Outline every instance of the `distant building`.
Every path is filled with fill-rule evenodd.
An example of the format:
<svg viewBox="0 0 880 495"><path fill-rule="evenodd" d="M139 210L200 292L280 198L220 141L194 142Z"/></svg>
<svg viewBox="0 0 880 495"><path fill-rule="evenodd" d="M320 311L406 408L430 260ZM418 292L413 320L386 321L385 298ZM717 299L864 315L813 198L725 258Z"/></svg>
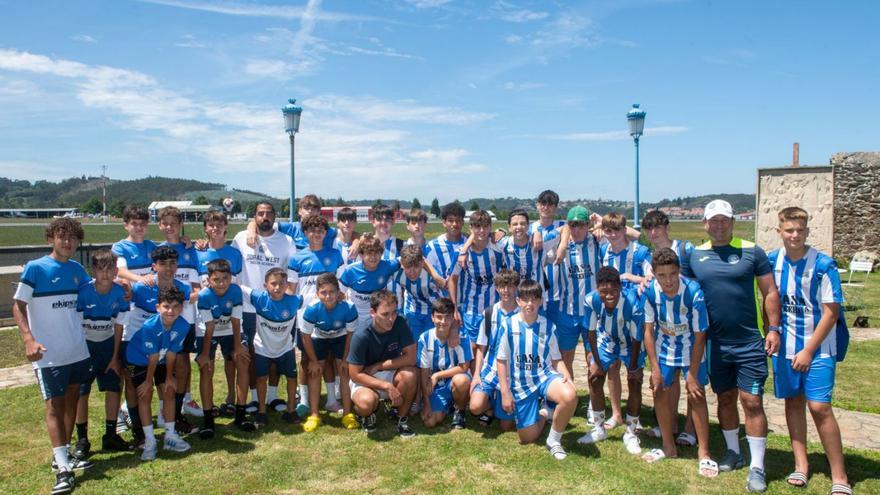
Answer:
<svg viewBox="0 0 880 495"><path fill-rule="evenodd" d="M209 205L195 205L190 201L155 201L150 203L148 209L150 216L153 221L158 221L157 214L163 208L171 206L178 208L181 212L185 221L199 221L205 213L213 209L217 209L217 207Z"/></svg>
<svg viewBox="0 0 880 495"><path fill-rule="evenodd" d="M80 216L77 213L77 208L13 208L11 209L0 209L0 217L13 218L37 218L68 217Z"/></svg>

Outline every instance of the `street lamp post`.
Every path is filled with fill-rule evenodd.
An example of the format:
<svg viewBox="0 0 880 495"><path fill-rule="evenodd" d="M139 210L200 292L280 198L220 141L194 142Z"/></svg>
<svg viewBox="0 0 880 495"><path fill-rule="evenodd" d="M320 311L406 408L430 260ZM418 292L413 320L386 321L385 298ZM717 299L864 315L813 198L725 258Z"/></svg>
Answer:
<svg viewBox="0 0 880 495"><path fill-rule="evenodd" d="M639 142L640 138L643 133L644 123L646 112L640 109L640 106L637 102L627 114L627 119L629 127L629 133L634 139L636 161L635 159L635 197L633 219L633 225L635 229L640 229L639 214Z"/></svg>
<svg viewBox="0 0 880 495"><path fill-rule="evenodd" d="M295 135L299 129L302 108L295 105L296 99L289 99L288 104L282 107L282 111L284 119L285 131L289 134L291 154L290 163L290 198L289 202L290 214L290 222L294 222L295 208Z"/></svg>

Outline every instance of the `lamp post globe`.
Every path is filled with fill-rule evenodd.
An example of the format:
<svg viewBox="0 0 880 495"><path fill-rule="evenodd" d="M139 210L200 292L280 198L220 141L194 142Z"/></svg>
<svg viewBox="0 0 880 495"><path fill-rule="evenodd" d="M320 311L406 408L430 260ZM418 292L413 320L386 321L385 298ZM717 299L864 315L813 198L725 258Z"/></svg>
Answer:
<svg viewBox="0 0 880 495"><path fill-rule="evenodd" d="M293 223L296 211L295 206L295 135L299 130L302 108L295 105L296 100L292 98L288 100L288 104L282 107L282 112L284 120L284 126L285 130L289 135L291 151L290 168L290 182L289 219Z"/></svg>

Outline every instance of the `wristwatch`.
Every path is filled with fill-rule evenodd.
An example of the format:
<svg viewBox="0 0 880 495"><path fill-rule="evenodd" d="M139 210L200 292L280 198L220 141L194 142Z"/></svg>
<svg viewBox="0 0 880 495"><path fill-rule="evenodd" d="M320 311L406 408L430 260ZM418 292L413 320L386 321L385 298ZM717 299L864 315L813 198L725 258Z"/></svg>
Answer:
<svg viewBox="0 0 880 495"><path fill-rule="evenodd" d="M781 327L777 325L769 325L771 326L767 326L766 329L769 332L777 332L777 333L781 332Z"/></svg>

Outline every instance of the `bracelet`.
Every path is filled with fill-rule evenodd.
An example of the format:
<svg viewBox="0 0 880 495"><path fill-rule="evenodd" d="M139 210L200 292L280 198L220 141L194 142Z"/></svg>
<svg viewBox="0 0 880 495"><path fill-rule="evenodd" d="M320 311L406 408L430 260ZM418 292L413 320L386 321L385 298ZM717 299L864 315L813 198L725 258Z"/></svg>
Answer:
<svg viewBox="0 0 880 495"><path fill-rule="evenodd" d="M777 332L777 333L781 332L781 327L777 325L769 325L771 326L767 326L766 329L769 332Z"/></svg>

